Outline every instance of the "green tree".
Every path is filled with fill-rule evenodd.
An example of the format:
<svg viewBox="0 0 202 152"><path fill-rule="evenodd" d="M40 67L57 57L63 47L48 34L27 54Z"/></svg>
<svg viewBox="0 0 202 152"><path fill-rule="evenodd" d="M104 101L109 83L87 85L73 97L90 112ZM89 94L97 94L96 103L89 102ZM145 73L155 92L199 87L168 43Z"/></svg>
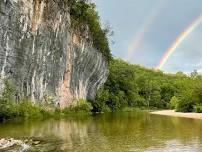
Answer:
<svg viewBox="0 0 202 152"><path fill-rule="evenodd" d="M94 101L92 101L93 111L96 112L106 112L110 111L110 110L107 104L109 102L109 98L110 94L109 96L109 91L102 88L102 89L99 90L96 96L96 100Z"/></svg>
<svg viewBox="0 0 202 152"><path fill-rule="evenodd" d="M179 102L178 98L175 96L173 96L170 101L170 108L172 109L176 109Z"/></svg>
<svg viewBox="0 0 202 152"><path fill-rule="evenodd" d="M105 29L102 29L102 27L100 23L100 18L96 10L96 5L93 3L87 0L72 0L68 1L70 8L70 13L72 28L75 29L75 32L79 32L83 37L86 37L86 35L82 35L83 32L88 29L89 34L95 48L99 50L107 60L108 61L110 61L112 58L111 52L109 46L108 37L107 37L109 32L110 33L111 31L108 25Z"/></svg>
<svg viewBox="0 0 202 152"><path fill-rule="evenodd" d="M195 71L191 72L190 76L193 80L194 79L198 76L198 74L197 70L193 70Z"/></svg>
<svg viewBox="0 0 202 152"><path fill-rule="evenodd" d="M192 75L192 78L181 72L174 74L166 74L160 71L157 71L150 69L137 65L133 65L120 59L113 59L109 65L109 71L110 71L108 79L104 86L102 91L107 92L107 95L103 94L105 98L103 99L98 96L95 101L95 103L97 102L101 105L99 111L101 111L105 105L113 111L119 110L125 107L146 107L150 108L154 107L159 108L175 108L179 111L186 112L190 112L195 109L199 110L202 103L202 76L195 71Z"/></svg>

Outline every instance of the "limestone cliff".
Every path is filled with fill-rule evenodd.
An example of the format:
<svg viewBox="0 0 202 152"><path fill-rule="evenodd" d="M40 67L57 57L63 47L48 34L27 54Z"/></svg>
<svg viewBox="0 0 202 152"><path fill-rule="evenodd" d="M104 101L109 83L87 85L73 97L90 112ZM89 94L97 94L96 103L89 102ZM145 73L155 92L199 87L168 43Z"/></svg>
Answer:
<svg viewBox="0 0 202 152"><path fill-rule="evenodd" d="M30 97L34 102L41 101L46 94L53 97L55 103L59 103L63 107L71 105L76 99L93 99L97 90L106 80L108 75L107 62L100 52L94 48L88 38L88 34L87 30L80 35L71 29L71 22L68 7L64 4L62 0L1 0L0 3L0 74L1 78L9 78L15 85L17 90L15 96L17 100L23 97Z"/></svg>

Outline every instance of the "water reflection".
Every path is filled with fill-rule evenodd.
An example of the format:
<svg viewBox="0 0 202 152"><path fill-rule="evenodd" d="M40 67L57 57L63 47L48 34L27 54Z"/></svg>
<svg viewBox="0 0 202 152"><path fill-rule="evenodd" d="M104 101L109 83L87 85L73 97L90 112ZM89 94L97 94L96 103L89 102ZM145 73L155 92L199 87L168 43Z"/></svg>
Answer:
<svg viewBox="0 0 202 152"><path fill-rule="evenodd" d="M89 152L87 151L107 152L114 151L112 152L137 151L187 151L202 151L202 121L198 120L163 116L153 115L143 112L128 112L123 113L113 113L97 115L93 117L71 118L60 120L56 120L52 119L43 121L36 121L12 122L0 125L0 137L13 137L19 139L30 138L37 138L43 142L35 147L33 148L44 149L43 151L73 151L78 152L82 151Z"/></svg>

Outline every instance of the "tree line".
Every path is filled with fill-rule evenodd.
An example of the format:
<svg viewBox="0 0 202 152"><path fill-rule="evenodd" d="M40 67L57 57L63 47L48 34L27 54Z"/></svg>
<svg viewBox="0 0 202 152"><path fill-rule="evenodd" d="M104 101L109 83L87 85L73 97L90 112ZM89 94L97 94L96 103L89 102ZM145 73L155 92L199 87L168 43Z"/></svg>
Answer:
<svg viewBox="0 0 202 152"><path fill-rule="evenodd" d="M148 69L144 67L137 65L130 64L120 59L113 59L110 63L109 68L110 72L109 77L107 81L104 86L98 92L96 98L92 103L95 112L114 111L121 110L126 107L132 107L145 108L152 109L150 108L165 109L176 109L176 111L187 112L202 112L202 75L198 74L196 70L189 76L182 72L178 72L175 74L166 74L161 71L157 71L152 69Z"/></svg>

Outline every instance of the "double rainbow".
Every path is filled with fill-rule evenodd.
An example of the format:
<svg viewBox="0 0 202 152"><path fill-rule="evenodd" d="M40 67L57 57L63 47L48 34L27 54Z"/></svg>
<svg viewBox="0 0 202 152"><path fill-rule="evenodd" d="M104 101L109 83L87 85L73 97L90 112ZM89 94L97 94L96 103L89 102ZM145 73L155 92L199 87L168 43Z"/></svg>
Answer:
<svg viewBox="0 0 202 152"><path fill-rule="evenodd" d="M173 53L179 46L189 35L190 34L202 23L202 15L200 16L191 23L177 38L171 46L172 47L169 47L162 57L159 63L156 67L155 69L157 70L161 70L162 68L166 63Z"/></svg>
<svg viewBox="0 0 202 152"><path fill-rule="evenodd" d="M135 36L127 51L127 53L125 57L125 59L130 60L131 60L134 54L138 49L138 48L145 36L147 34L155 20L157 19L163 10L167 5L168 1L162 0L163 1L159 1L161 2L153 8L149 13L149 14L146 18L144 23Z"/></svg>

